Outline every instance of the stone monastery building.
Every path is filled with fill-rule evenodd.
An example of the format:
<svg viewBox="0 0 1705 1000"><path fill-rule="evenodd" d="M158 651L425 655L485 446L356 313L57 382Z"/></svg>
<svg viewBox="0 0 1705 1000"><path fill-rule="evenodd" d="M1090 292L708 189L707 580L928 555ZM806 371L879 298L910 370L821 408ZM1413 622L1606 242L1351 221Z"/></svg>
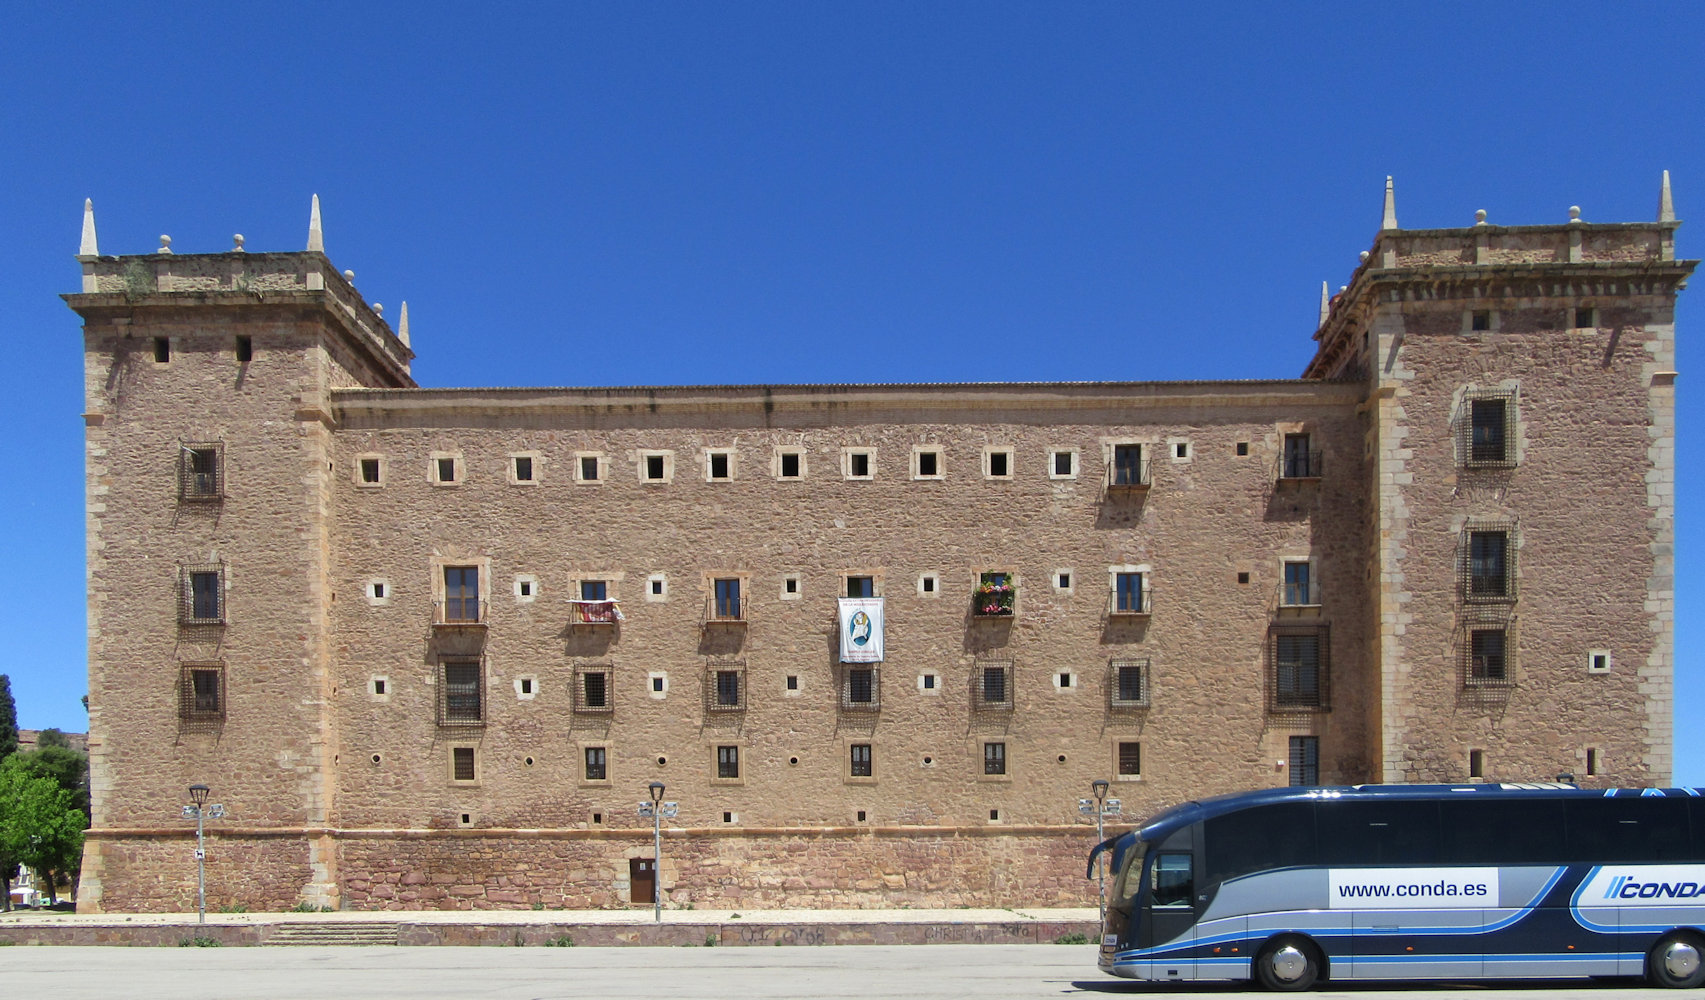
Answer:
<svg viewBox="0 0 1705 1000"><path fill-rule="evenodd" d="M1088 905L1096 888L1082 873L1095 831L1078 804L1103 777L1131 817L1194 797L1274 785L1575 778L1586 785L1665 785L1671 771L1675 296L1698 262L1677 260L1667 173L1655 223L1501 226L1400 230L1388 181L1383 224L1344 290L1322 303L1317 354L1300 377L1264 381L425 389L411 379L406 306L394 330L323 253L317 200L305 252L248 253L100 255L86 209L80 293L65 296L85 325L92 818L80 891L83 910L194 908L194 824L177 817L188 785L206 783L228 814L209 824L208 906L402 908L649 906L655 880L672 906ZM678 805L655 870L650 821L635 812L655 780Z"/></svg>

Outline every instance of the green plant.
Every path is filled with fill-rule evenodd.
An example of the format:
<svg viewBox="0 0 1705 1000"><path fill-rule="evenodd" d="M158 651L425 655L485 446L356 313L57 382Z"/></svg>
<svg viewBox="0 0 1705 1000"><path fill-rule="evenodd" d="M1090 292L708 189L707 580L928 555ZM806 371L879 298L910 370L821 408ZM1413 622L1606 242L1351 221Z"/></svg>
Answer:
<svg viewBox="0 0 1705 1000"><path fill-rule="evenodd" d="M0 947L13 946L18 942L8 939L0 939Z"/></svg>
<svg viewBox="0 0 1705 1000"><path fill-rule="evenodd" d="M290 908L288 912L306 913L325 912L323 913L335 912L333 907L329 905L321 905L303 901L299 901ZM225 912L244 912L241 908Z"/></svg>
<svg viewBox="0 0 1705 1000"><path fill-rule="evenodd" d="M704 943L704 947L715 947L718 943L718 938L716 934L712 933L706 936Z"/></svg>
<svg viewBox="0 0 1705 1000"><path fill-rule="evenodd" d="M542 943L547 947L575 947L575 942L571 935L564 934L559 937L553 938L548 938Z"/></svg>
<svg viewBox="0 0 1705 1000"><path fill-rule="evenodd" d="M545 909L545 905L541 902L535 902L531 904L531 909L535 911L540 911Z"/></svg>
<svg viewBox="0 0 1705 1000"><path fill-rule="evenodd" d="M1080 945L1089 943L1088 937L1082 933L1070 933L1058 936L1053 943L1061 945Z"/></svg>
<svg viewBox="0 0 1705 1000"><path fill-rule="evenodd" d="M742 919L742 915L737 912L732 913L730 919Z"/></svg>
<svg viewBox="0 0 1705 1000"><path fill-rule="evenodd" d="M239 903L234 903L225 905L219 907L217 912L224 913L244 913L248 912L246 905Z"/></svg>
<svg viewBox="0 0 1705 1000"><path fill-rule="evenodd" d="M222 947L222 942L215 938L200 936L196 936L188 938L182 939L178 942L178 947Z"/></svg>

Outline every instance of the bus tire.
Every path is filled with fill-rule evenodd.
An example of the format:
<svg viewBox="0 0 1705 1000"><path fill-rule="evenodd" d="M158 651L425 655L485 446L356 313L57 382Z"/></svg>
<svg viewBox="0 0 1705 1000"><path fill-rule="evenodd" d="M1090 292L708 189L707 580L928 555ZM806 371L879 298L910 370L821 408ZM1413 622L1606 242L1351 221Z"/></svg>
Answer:
<svg viewBox="0 0 1705 1000"><path fill-rule="evenodd" d="M1646 965L1648 982L1656 986L1674 988L1695 988L1705 984L1705 945L1697 934L1689 931L1674 931L1661 938L1649 952Z"/></svg>
<svg viewBox="0 0 1705 1000"><path fill-rule="evenodd" d="M1263 988L1273 991L1301 991L1311 989L1321 977L1323 964L1319 950L1310 939L1297 935L1286 935L1272 939L1259 952L1254 963L1255 978Z"/></svg>

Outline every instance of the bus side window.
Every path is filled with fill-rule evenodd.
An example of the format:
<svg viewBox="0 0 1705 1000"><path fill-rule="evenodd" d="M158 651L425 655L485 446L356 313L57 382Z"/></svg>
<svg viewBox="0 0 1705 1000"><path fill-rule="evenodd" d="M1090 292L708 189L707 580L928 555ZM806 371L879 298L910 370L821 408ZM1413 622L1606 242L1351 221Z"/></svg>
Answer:
<svg viewBox="0 0 1705 1000"><path fill-rule="evenodd" d="M1150 898L1153 906L1189 906L1193 905L1194 887L1192 855L1184 853L1162 853L1156 856L1151 872Z"/></svg>

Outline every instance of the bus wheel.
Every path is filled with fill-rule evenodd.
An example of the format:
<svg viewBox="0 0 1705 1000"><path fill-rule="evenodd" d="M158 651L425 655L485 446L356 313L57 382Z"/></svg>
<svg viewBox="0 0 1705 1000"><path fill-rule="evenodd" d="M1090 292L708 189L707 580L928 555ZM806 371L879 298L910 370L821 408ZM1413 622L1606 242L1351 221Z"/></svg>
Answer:
<svg viewBox="0 0 1705 1000"><path fill-rule="evenodd" d="M1266 989L1276 991L1297 991L1306 990L1314 986L1320 976L1322 965L1319 953L1313 943L1299 936L1283 936L1270 941L1257 956L1254 965L1255 978Z"/></svg>
<svg viewBox="0 0 1705 1000"><path fill-rule="evenodd" d="M1705 962L1700 939L1694 934L1687 932L1673 932L1659 940L1648 955L1647 964L1648 979L1655 986L1679 988L1694 988L1705 984Z"/></svg>

